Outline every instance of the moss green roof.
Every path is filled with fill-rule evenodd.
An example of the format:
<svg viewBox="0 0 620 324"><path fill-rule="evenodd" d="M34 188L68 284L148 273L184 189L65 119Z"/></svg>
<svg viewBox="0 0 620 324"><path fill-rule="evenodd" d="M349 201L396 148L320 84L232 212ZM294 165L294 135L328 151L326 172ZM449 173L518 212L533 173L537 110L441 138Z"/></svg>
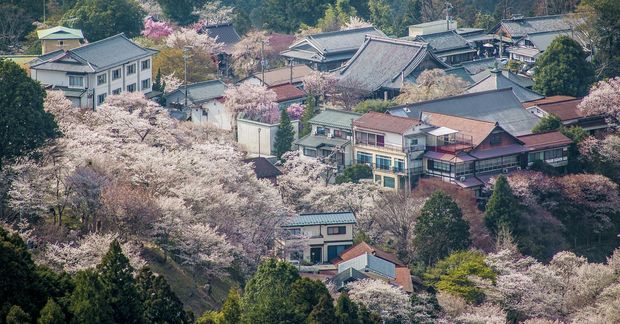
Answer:
<svg viewBox="0 0 620 324"><path fill-rule="evenodd" d="M78 29L74 29L61 26L57 26L51 28L37 31L38 38L42 40L53 40L74 39L83 39L84 37L82 31Z"/></svg>
<svg viewBox="0 0 620 324"><path fill-rule="evenodd" d="M330 109L326 109L311 119L309 123L315 124L334 127L345 129L352 129L352 121L360 117L362 115L357 113L339 110Z"/></svg>

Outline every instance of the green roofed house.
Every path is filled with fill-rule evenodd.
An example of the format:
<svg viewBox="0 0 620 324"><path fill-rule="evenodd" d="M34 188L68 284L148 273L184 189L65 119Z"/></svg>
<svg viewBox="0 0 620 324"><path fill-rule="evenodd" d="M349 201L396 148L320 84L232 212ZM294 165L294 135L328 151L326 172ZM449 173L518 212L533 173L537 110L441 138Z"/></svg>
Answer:
<svg viewBox="0 0 620 324"><path fill-rule="evenodd" d="M81 42L84 38L82 31L78 29L74 29L61 26L57 26L52 28L37 31L37 36L41 42L42 54L45 54L59 50L70 50L81 46Z"/></svg>
<svg viewBox="0 0 620 324"><path fill-rule="evenodd" d="M316 264L326 263L338 257L344 251L353 245L353 231L356 224L356 216L351 212L326 212L324 213L312 213L300 214L293 217L281 226L282 231L279 235L278 241L279 249L283 258L289 260L304 261Z"/></svg>
<svg viewBox="0 0 620 324"><path fill-rule="evenodd" d="M310 121L312 129L311 133L294 142L298 147L302 157L307 158L332 159L336 161L339 166L349 166L352 162L352 149L351 145L352 127L352 122L362 115L352 112L330 109L326 109L319 114L313 117Z"/></svg>

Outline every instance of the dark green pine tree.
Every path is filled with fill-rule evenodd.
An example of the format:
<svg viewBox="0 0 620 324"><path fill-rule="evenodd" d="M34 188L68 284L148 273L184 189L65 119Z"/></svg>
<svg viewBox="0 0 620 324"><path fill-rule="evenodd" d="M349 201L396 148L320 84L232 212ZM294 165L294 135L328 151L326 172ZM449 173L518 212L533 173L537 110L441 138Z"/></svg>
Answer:
<svg viewBox="0 0 620 324"><path fill-rule="evenodd" d="M13 305L9 310L9 311L6 317L6 324L25 324L30 323L31 318L29 314L24 311L21 307L17 305Z"/></svg>
<svg viewBox="0 0 620 324"><path fill-rule="evenodd" d="M166 280L162 276L154 275L148 267L141 269L136 279L136 288L140 301L143 306L143 317L146 322L151 323L191 323L192 321L188 313L183 308L183 304L172 290Z"/></svg>
<svg viewBox="0 0 620 324"><path fill-rule="evenodd" d="M557 116L549 114L549 115L542 117L532 130L533 133L541 133L548 132L560 129L562 126L562 122Z"/></svg>
<svg viewBox="0 0 620 324"><path fill-rule="evenodd" d="M502 227L506 229L514 234L517 228L520 215L520 206L517 199L514 195L510 186L505 176L501 175L497 179L493 187L493 193L486 206L485 216L484 218L486 226L495 236Z"/></svg>
<svg viewBox="0 0 620 324"><path fill-rule="evenodd" d="M331 297L325 285L321 282L316 280L312 280L308 278L301 278L292 284L290 288L290 298L294 306L294 308L298 321L302 322L307 319L310 313L319 302L321 298L325 297L332 301Z"/></svg>
<svg viewBox="0 0 620 324"><path fill-rule="evenodd" d="M63 312L61 307L51 298L49 298L46 304L40 312L40 315L37 321L37 324L62 324L66 323L65 316Z"/></svg>
<svg viewBox="0 0 620 324"><path fill-rule="evenodd" d="M580 44L568 36L561 36L554 39L552 43L536 61L537 70L534 76L534 84L533 89L546 96L563 95L579 97L587 94L590 87L594 80L594 69L591 63L586 60L587 56Z"/></svg>
<svg viewBox="0 0 620 324"><path fill-rule="evenodd" d="M242 323L249 323L263 324L274 323L291 323L295 317L294 306L290 297L290 286L300 278L296 268L288 262L274 259L269 259L262 262L259 266L257 271L251 279L247 282L242 299Z"/></svg>
<svg viewBox="0 0 620 324"><path fill-rule="evenodd" d="M23 154L42 145L47 139L55 137L59 134L53 115L44 111L43 104L45 93L40 84L28 76L25 71L12 61L0 59L0 170L2 166L2 160L12 158Z"/></svg>
<svg viewBox="0 0 620 324"><path fill-rule="evenodd" d="M162 92L163 91L161 75L161 70L159 67L156 75L154 83L153 81L152 90L154 91L158 91Z"/></svg>
<svg viewBox="0 0 620 324"><path fill-rule="evenodd" d="M114 311L114 321L118 323L138 323L142 321L142 308L134 282L133 273L134 269L130 264L128 259L123 253L120 245L116 239L111 243L108 251L97 268L99 274L105 290L108 296L110 305Z"/></svg>
<svg viewBox="0 0 620 324"><path fill-rule="evenodd" d="M131 38L139 36L143 26L143 20L145 13L141 8L136 1L118 0L82 0L64 14L61 23L65 23L73 28L81 29L84 33L85 37L91 42L96 41L122 33Z"/></svg>
<svg viewBox="0 0 620 324"><path fill-rule="evenodd" d="M313 324L337 324L337 319L334 310L333 301L330 295L325 296L321 296L319 303L315 306L311 312L308 317L308 323Z"/></svg>
<svg viewBox="0 0 620 324"><path fill-rule="evenodd" d="M286 109L281 109L280 123L276 135L274 146L275 146L275 153L278 159L281 159L282 155L290 150L295 136L294 129L292 125Z"/></svg>
<svg viewBox="0 0 620 324"><path fill-rule="evenodd" d="M110 296L108 295L104 285L97 272L90 270L85 270L77 273L75 277L75 288L70 298L69 310L73 316L73 322L86 324L115 323L113 315L114 311L108 302Z"/></svg>
<svg viewBox="0 0 620 324"><path fill-rule="evenodd" d="M435 191L424 205L419 216L414 232L413 244L416 249L418 259L427 265L433 264L437 260L444 258L454 251L467 249L471 243L468 223L462 217L462 213L460 209L450 196L440 191Z"/></svg>
<svg viewBox="0 0 620 324"><path fill-rule="evenodd" d="M222 324L233 324L240 323L241 318L241 314L240 295L238 289L232 287L229 291L227 298L224 303L221 310L222 318Z"/></svg>
<svg viewBox="0 0 620 324"><path fill-rule="evenodd" d="M359 311L357 306L350 298L346 292L343 292L338 298L336 303L335 312L339 324L359 324L358 313Z"/></svg>
<svg viewBox="0 0 620 324"><path fill-rule="evenodd" d="M301 120L301 128L299 136L300 138L307 135L311 133L311 127L310 120L315 114L316 104L316 100L314 96L310 95L307 98L303 114Z"/></svg>

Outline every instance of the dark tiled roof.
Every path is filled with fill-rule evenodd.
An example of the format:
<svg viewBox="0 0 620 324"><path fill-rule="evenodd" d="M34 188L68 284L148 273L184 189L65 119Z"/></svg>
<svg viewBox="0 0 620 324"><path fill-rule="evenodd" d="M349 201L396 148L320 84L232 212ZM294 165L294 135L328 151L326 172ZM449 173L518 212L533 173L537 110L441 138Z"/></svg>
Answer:
<svg viewBox="0 0 620 324"><path fill-rule="evenodd" d="M445 70L446 74L451 75L453 75L461 79L471 85L475 83L471 76L464 67L455 67Z"/></svg>
<svg viewBox="0 0 620 324"><path fill-rule="evenodd" d="M341 82L344 86L351 85L362 90L372 92L382 88L400 89L403 83L403 79L419 73L418 68L420 64L426 60L433 60L438 68L447 68L448 66L431 54L426 43L417 42L380 37L367 37L365 42L347 64L339 71Z"/></svg>
<svg viewBox="0 0 620 324"><path fill-rule="evenodd" d="M578 98L576 98L571 96L565 96L560 95L556 96L552 96L533 101L529 102L523 103L524 108L527 108L539 105L547 104L556 103L573 100Z"/></svg>
<svg viewBox="0 0 620 324"><path fill-rule="evenodd" d="M538 123L539 119L529 112L522 108L522 105L511 89L495 90L461 95L406 105L395 107L388 110L390 114L398 116L407 116L414 119L418 119L421 112L432 112L464 117L493 122L497 122L501 127L514 136L518 136L532 133L531 129Z"/></svg>
<svg viewBox="0 0 620 324"><path fill-rule="evenodd" d="M417 36L416 40L428 43L435 51L437 53L458 49L471 49L469 43L461 36L457 34L453 29L449 31L443 32Z"/></svg>
<svg viewBox="0 0 620 324"><path fill-rule="evenodd" d="M419 124L418 120L405 117L393 116L385 113L373 112L368 112L357 119L353 121L353 125L361 128L400 134L404 133L408 130Z"/></svg>
<svg viewBox="0 0 620 324"><path fill-rule="evenodd" d="M489 69L495 66L496 60L495 58L484 58L486 59L482 59L464 62L461 63L457 66L461 66L464 68L471 74L476 74Z"/></svg>
<svg viewBox="0 0 620 324"><path fill-rule="evenodd" d="M355 215L351 212L328 212L324 213L310 213L300 214L295 216L286 223L283 227L295 227L299 226L322 225L351 224L356 224L356 220Z"/></svg>
<svg viewBox="0 0 620 324"><path fill-rule="evenodd" d="M334 285L337 290L344 288L348 283L369 278L365 274L353 268L348 268L329 279L328 281Z"/></svg>
<svg viewBox="0 0 620 324"><path fill-rule="evenodd" d="M525 145L528 148L534 150L544 149L558 147L566 146L571 144L573 141L558 131L554 131L552 132L543 133L527 135L518 137Z"/></svg>
<svg viewBox="0 0 620 324"><path fill-rule="evenodd" d="M281 53L284 56L288 57L303 58L318 62L326 62L350 58L360 46L364 43L366 35L386 37L381 31L373 27L364 27L355 29L322 33L306 36L301 40L291 45L288 50Z"/></svg>
<svg viewBox="0 0 620 324"><path fill-rule="evenodd" d="M501 24L506 31L514 38L521 37L531 33L565 30L570 30L571 26L567 20L565 15L551 15L549 16L527 17L501 20Z"/></svg>
<svg viewBox="0 0 620 324"><path fill-rule="evenodd" d="M511 88L519 100L521 102L525 102L537 100L544 98L545 97L531 90L524 88L514 81L508 78L500 71L494 69L488 76L470 87L466 92L471 93L486 91L491 90L506 89Z"/></svg>
<svg viewBox="0 0 620 324"><path fill-rule="evenodd" d="M240 37L236 31L232 23L225 23L223 24L209 25L203 26L201 32L206 33L213 38L217 38L217 42L223 43L228 46L233 45L240 41Z"/></svg>
<svg viewBox="0 0 620 324"><path fill-rule="evenodd" d="M265 158L263 157L258 157L254 158L251 158L243 160L244 163L249 164L253 164L253 168L256 175L258 179L273 178L282 175L281 171Z"/></svg>
<svg viewBox="0 0 620 324"><path fill-rule="evenodd" d="M284 84L268 88L276 93L276 102L285 102L291 100L302 98L305 96L305 92L291 84Z"/></svg>
<svg viewBox="0 0 620 324"><path fill-rule="evenodd" d="M99 70L116 65L142 57L155 54L157 51L141 47L126 37L122 33L114 36L67 51L76 55L95 67Z"/></svg>
<svg viewBox="0 0 620 324"><path fill-rule="evenodd" d="M557 116L560 120L565 121L582 118L585 117L584 113L577 107L581 103L582 99L574 99L572 100L565 101L554 103L542 104L538 104L537 107L542 110L550 114Z"/></svg>
<svg viewBox="0 0 620 324"><path fill-rule="evenodd" d="M226 84L219 80L211 80L195 83L187 85L188 93L188 101L194 104L199 104L214 99L222 97L227 88ZM180 102L184 100L185 92L185 86L181 85L178 89L173 91L165 96L169 103L176 102Z"/></svg>

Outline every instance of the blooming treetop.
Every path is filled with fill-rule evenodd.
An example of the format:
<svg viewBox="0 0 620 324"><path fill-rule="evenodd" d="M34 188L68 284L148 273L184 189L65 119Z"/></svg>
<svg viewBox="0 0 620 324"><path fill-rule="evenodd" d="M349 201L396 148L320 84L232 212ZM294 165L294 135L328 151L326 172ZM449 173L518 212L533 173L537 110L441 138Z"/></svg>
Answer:
<svg viewBox="0 0 620 324"><path fill-rule="evenodd" d="M223 95L226 99L225 106L236 116L243 113L244 118L267 123L277 123L279 120L279 109L276 100L276 95L274 91L266 88L265 86L246 83L241 84L228 88Z"/></svg>
<svg viewBox="0 0 620 324"><path fill-rule="evenodd" d="M147 38L154 40L159 40L164 38L168 36L173 33L172 27L167 23L163 21L155 22L152 17L147 17L144 21L144 30L140 33Z"/></svg>
<svg viewBox="0 0 620 324"><path fill-rule="evenodd" d="M166 38L165 43L167 47L181 49L187 46L191 46L193 50L204 54L213 55L219 54L223 51L224 45L215 38L213 38L206 34L199 34L196 30L189 28L182 28L175 31Z"/></svg>
<svg viewBox="0 0 620 324"><path fill-rule="evenodd" d="M391 285L381 280L369 279L358 280L347 285L348 290L351 300L365 305L368 309L377 313L387 322L397 322L404 323L409 322L412 308L408 295L400 288Z"/></svg>
<svg viewBox="0 0 620 324"><path fill-rule="evenodd" d="M614 127L620 126L620 76L606 81L601 81L592 86L590 94L583 99L579 105L579 109L589 116L598 115L602 115L606 116L609 124Z"/></svg>

